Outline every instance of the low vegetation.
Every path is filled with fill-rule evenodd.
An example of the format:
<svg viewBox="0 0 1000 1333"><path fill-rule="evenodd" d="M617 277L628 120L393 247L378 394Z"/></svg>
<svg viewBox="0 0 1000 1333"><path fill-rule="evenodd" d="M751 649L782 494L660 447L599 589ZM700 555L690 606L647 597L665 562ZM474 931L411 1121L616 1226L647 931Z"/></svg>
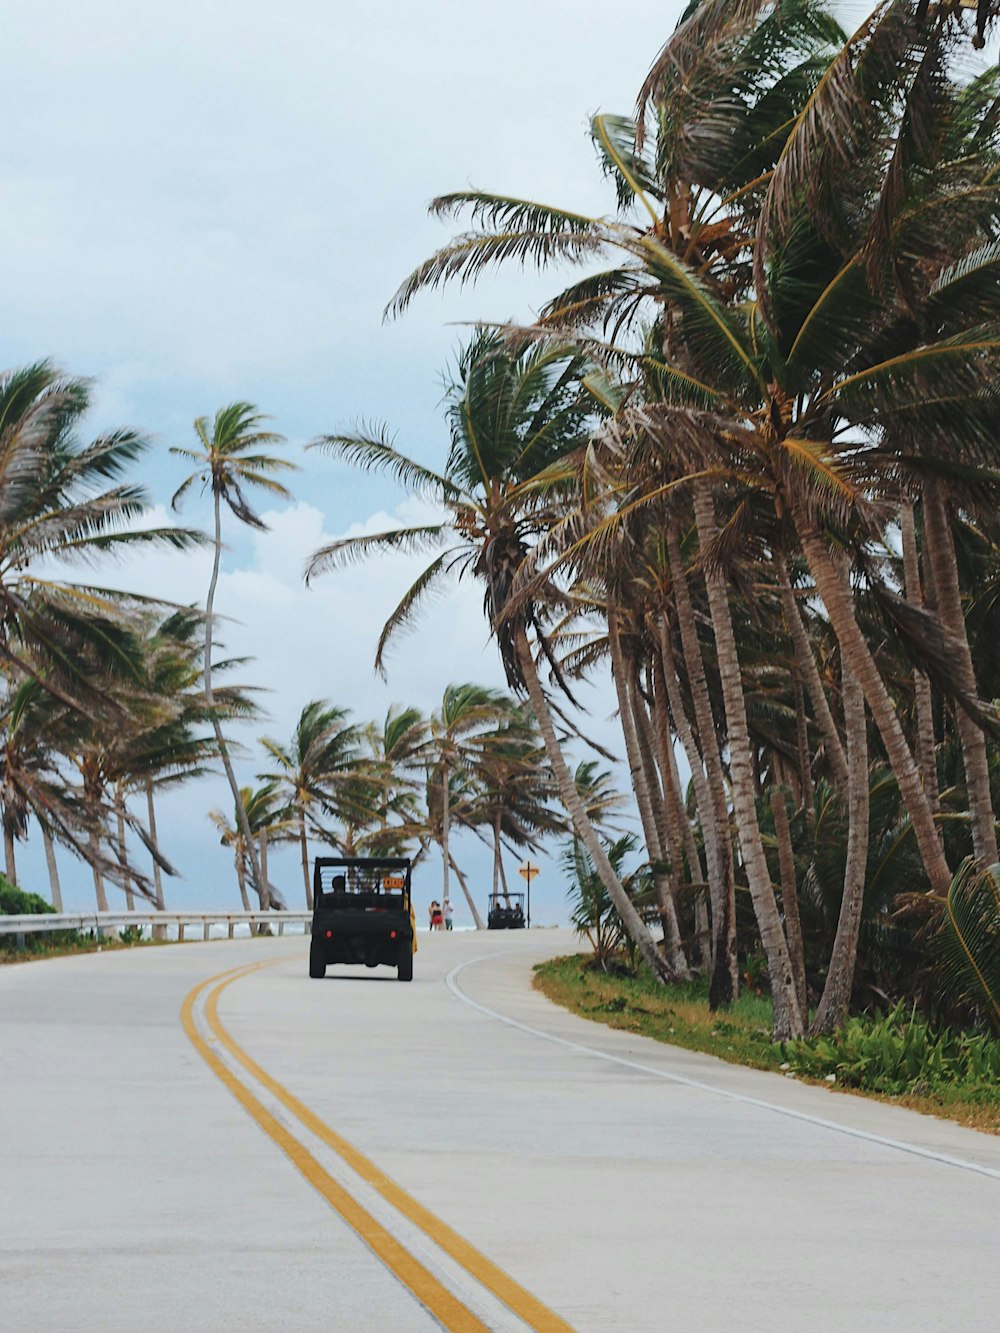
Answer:
<svg viewBox="0 0 1000 1333"><path fill-rule="evenodd" d="M837 1035L778 1044L771 1040L771 999L747 988L724 1015L710 1010L705 980L664 986L641 969L632 974L624 962L605 970L583 955L558 958L535 967L535 986L552 1001L589 1020L739 1064L866 1095L993 1133L1000 1133L1000 1043L981 1034L935 1033L927 1023L900 1004L882 1017L853 1017Z"/></svg>
<svg viewBox="0 0 1000 1333"><path fill-rule="evenodd" d="M148 938L143 928L129 925L114 935L98 936L95 931L55 930L40 933L26 932L22 944L15 935L0 935L0 964L26 961L32 959L57 957L68 954L93 952L159 943ZM34 915L53 914L54 908L38 895L23 891L12 884L0 873L0 915Z"/></svg>

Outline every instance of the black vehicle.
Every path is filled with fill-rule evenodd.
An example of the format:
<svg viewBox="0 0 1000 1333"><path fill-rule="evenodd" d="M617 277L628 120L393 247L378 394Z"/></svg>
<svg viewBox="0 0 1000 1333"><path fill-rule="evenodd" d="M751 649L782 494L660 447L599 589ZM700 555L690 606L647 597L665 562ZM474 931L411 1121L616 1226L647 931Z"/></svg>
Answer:
<svg viewBox="0 0 1000 1333"><path fill-rule="evenodd" d="M315 860L313 881L314 895L309 972L310 978L323 978L329 964L345 963L396 967L399 981L411 981L415 936L411 904L411 862L404 858L319 858Z"/></svg>
<svg viewBox="0 0 1000 1333"><path fill-rule="evenodd" d="M493 897L489 900L487 926L488 930L513 929L524 928L526 923L523 906L524 895L519 893L511 893L501 896Z"/></svg>

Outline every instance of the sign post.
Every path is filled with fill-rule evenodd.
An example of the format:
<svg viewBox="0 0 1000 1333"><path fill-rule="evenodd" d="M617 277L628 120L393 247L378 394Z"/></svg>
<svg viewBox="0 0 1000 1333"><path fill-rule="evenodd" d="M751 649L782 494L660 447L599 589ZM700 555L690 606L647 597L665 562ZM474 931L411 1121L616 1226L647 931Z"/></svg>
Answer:
<svg viewBox="0 0 1000 1333"><path fill-rule="evenodd" d="M530 892L532 879L540 873L539 867L533 863L530 859L526 859L517 872L525 879L527 886L527 905L526 916L527 926L529 929L531 924L530 907Z"/></svg>

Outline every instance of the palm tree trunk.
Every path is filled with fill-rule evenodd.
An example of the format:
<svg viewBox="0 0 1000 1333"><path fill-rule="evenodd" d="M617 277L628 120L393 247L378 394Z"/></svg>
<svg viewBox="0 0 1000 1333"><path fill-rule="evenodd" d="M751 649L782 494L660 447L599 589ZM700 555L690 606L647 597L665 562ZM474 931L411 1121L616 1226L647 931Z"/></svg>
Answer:
<svg viewBox="0 0 1000 1333"><path fill-rule="evenodd" d="M807 827L811 836L815 833L815 809L814 790L805 703L805 693L797 670L794 676L794 691L796 714L796 737L800 790L800 803L805 812Z"/></svg>
<svg viewBox="0 0 1000 1333"><path fill-rule="evenodd" d="M692 768L705 833L711 901L713 939L709 1002L712 1009L731 1003L737 997L739 981L735 912L735 878L725 780L691 597L680 545L677 521L671 517L667 524L668 558L683 653L698 733L705 777L693 761ZM666 620L661 622L660 647L676 727L691 731L684 713Z"/></svg>
<svg viewBox="0 0 1000 1333"><path fill-rule="evenodd" d="M502 813L499 809L494 813L493 826L494 850L493 873L493 889L492 896L494 903L498 900L502 862L501 824L502 820ZM506 905L510 907L509 895L505 894Z"/></svg>
<svg viewBox="0 0 1000 1333"><path fill-rule="evenodd" d="M675 810L672 818L669 814L659 765L655 757L650 713L641 688L638 662L630 655L624 659L627 675L626 687L640 759L662 856L670 864L670 875L672 880L678 875L683 879L683 853Z"/></svg>
<svg viewBox="0 0 1000 1333"><path fill-rule="evenodd" d="M855 616L850 588L843 582L816 522L802 506L796 506L794 513L797 530L813 579L839 643L843 664L859 680L882 740L912 825L933 894L946 897L951 877L939 835L920 775L899 721L895 707Z"/></svg>
<svg viewBox="0 0 1000 1333"><path fill-rule="evenodd" d="M147 779L145 786L147 802L147 816L150 835L153 845L158 848L158 838L156 822L154 793L152 780ZM161 868L157 859L152 857L154 888L155 906L158 911L165 911L165 902L162 881ZM154 925L152 929L152 939L157 940L166 939L166 928L162 925Z"/></svg>
<svg viewBox="0 0 1000 1333"><path fill-rule="evenodd" d="M63 904L60 881L54 843L47 825L42 824L41 829L50 883L50 893L52 905L56 913L63 913Z"/></svg>
<svg viewBox="0 0 1000 1333"><path fill-rule="evenodd" d="M645 748L654 754L661 785L666 823L666 845L670 847L672 864L675 868L675 881L684 879L684 863L687 859L689 880L698 883L705 883L703 868L692 834L684 802L669 721L669 714L658 650L654 649L652 661L647 665L646 684L651 703L648 711L639 704L637 708L637 727L641 726L645 733Z"/></svg>
<svg viewBox="0 0 1000 1333"><path fill-rule="evenodd" d="M803 1026L788 947L777 906L757 817L750 740L742 678L725 579L718 565L703 560L703 568L713 628L726 717L734 817L754 909L770 976L775 1040L782 1040L802 1036ZM706 481L697 481L693 490L695 516L702 553L709 551L718 534L713 495Z"/></svg>
<svg viewBox="0 0 1000 1333"><path fill-rule="evenodd" d="M688 979L689 973L680 944L680 936L659 829L654 815L650 791L642 758L629 691L629 685L621 643L617 611L609 601L607 615L612 673L619 704L619 713L633 789L640 816L659 911L664 933L664 949L673 979Z"/></svg>
<svg viewBox="0 0 1000 1333"><path fill-rule="evenodd" d="M651 718L640 690L637 665L631 662L628 684L628 692L641 759L651 800L663 860L669 867L661 887L656 890L664 928L664 940L677 939L673 957L679 970L682 965L686 979L690 979L690 967L685 953L678 911L678 885L683 882L684 850L675 801L668 802L661 783L659 766L655 758Z"/></svg>
<svg viewBox="0 0 1000 1333"><path fill-rule="evenodd" d="M312 910L313 906L312 893L312 888L309 871L308 849L305 810L301 808L299 812L299 835L301 859L306 904L307 910Z"/></svg>
<svg viewBox="0 0 1000 1333"><path fill-rule="evenodd" d="M147 801L147 813L150 836L154 846L158 847L158 841L153 784L151 780L147 780L145 785ZM162 883L161 868L156 858L152 858L155 902L156 909L161 911L165 910L165 902Z"/></svg>
<svg viewBox="0 0 1000 1333"><path fill-rule="evenodd" d="M128 865L124 815L121 805L121 797L119 796L116 802L117 834L117 842L118 860L122 870L123 885L126 901L126 909L130 912L135 911L135 905Z"/></svg>
<svg viewBox="0 0 1000 1333"><path fill-rule="evenodd" d="M220 722L216 716L212 686L212 664L214 603L221 563L221 497L217 489L213 488L214 506L214 561L206 603L205 651L204 673L206 705L210 713L215 739L234 801L238 821L250 862L252 880L258 896L261 910L268 910L270 903L267 887L262 878L255 844L238 784Z"/></svg>
<svg viewBox="0 0 1000 1333"><path fill-rule="evenodd" d="M473 899L464 876L455 860L451 856L450 863L459 882L473 918L477 930L485 930L485 925Z"/></svg>
<svg viewBox="0 0 1000 1333"><path fill-rule="evenodd" d="M88 840L97 908L97 912L105 912L109 911L103 876L99 868L100 852L100 842L97 832L91 832Z"/></svg>
<svg viewBox="0 0 1000 1333"><path fill-rule="evenodd" d="M662 663L655 647L648 677L648 686L652 698L655 721L654 736L664 792L664 797L669 824L671 845L678 848L677 865L681 867L686 856L689 876L694 891L695 936L697 961L704 971L711 962L711 932L705 873L692 831L684 800L670 729Z"/></svg>
<svg viewBox="0 0 1000 1333"><path fill-rule="evenodd" d="M924 550L932 566L938 615L955 638L958 651L955 669L957 684L969 695L976 696L978 691L963 610L953 536L939 481L928 478L923 487ZM995 818L992 803L987 750L984 732L957 702L955 713L962 751L975 857L984 865L993 865L999 860Z"/></svg>
<svg viewBox="0 0 1000 1333"><path fill-rule="evenodd" d="M251 910L247 891L245 869L242 855L238 849L234 858L237 874L238 884L242 902L243 910L248 912ZM255 928L251 924L251 934L255 934Z"/></svg>
<svg viewBox="0 0 1000 1333"><path fill-rule="evenodd" d="M716 806L686 712L674 661L665 614L657 626L659 653L654 657L655 695L660 701L660 746L663 757L664 781L675 788L677 809L692 879L708 885L708 902L704 902L704 890L699 890L696 902L696 912L700 959L703 968L714 969L715 938L708 909L713 901L725 901L727 876L732 874L731 857L724 859L716 816ZM685 752L692 776L705 848L707 868L703 868L691 828L681 787L669 722L668 703L678 738Z"/></svg>
<svg viewBox="0 0 1000 1333"><path fill-rule="evenodd" d="M854 980L868 858L870 787L864 690L850 668L841 670L850 777L849 796L849 826L844 888L837 930L824 991L811 1029L812 1033L831 1032L842 1026L847 1019Z"/></svg>
<svg viewBox="0 0 1000 1333"><path fill-rule="evenodd" d="M774 559L786 627L792 641L798 666L813 706L813 713L824 738L824 745L835 788L841 793L846 793L848 784L848 767L843 747L816 664L812 649L792 587L784 555L777 553Z"/></svg>
<svg viewBox="0 0 1000 1333"><path fill-rule="evenodd" d="M259 862L261 869L262 882L268 886L268 894L270 900L270 885L268 867L268 856L269 848L267 828L262 826L259 835L258 842L259 854Z"/></svg>
<svg viewBox="0 0 1000 1333"><path fill-rule="evenodd" d="M669 980L670 970L666 960L657 948L653 938L617 877L598 836L584 809L572 775L564 757L556 735L552 717L523 625L515 629L515 645L518 663L563 803L578 835L588 851L599 876L614 904L624 928L641 953L654 977L661 981Z"/></svg>
<svg viewBox="0 0 1000 1333"><path fill-rule="evenodd" d="M501 857L500 866L500 879L505 899L509 904L510 894L503 861Z"/></svg>
<svg viewBox="0 0 1000 1333"><path fill-rule="evenodd" d="M940 801L934 732L933 706L929 679L923 671L914 666L913 675L917 728L917 740L916 751L921 775L932 813L939 814ZM904 589L907 600L916 606L923 607L924 599L921 586L919 554L917 544L913 501L908 497L903 497L900 510L900 520L904 566Z"/></svg>
<svg viewBox="0 0 1000 1333"><path fill-rule="evenodd" d="M442 755L441 767L442 811L441 834L442 860L442 911L444 902L449 900L450 890L450 882L449 877L451 856L450 849L450 787L447 762Z"/></svg>
<svg viewBox="0 0 1000 1333"><path fill-rule="evenodd" d="M800 1012L805 1020L808 1011L804 948L799 909L794 853L791 836L786 795L780 787L772 787L770 801L774 820L776 841L778 849L782 904L785 920L785 926Z"/></svg>
<svg viewBox="0 0 1000 1333"><path fill-rule="evenodd" d="M11 885L16 885L16 874L15 843L13 829L5 818L3 822L4 830L5 874Z"/></svg>

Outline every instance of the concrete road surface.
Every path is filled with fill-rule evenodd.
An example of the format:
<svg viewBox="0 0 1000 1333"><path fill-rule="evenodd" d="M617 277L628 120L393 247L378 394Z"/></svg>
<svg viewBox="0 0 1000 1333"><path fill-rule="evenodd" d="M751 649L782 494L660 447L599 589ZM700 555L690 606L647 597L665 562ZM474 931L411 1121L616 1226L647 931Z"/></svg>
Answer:
<svg viewBox="0 0 1000 1333"><path fill-rule="evenodd" d="M332 968L324 982L308 980L303 940L221 941L79 957L0 968L0 1328L9 1333L49 1330L342 1330L346 1333L423 1330L725 1330L977 1333L1000 1322L1000 1138L722 1063L579 1020L551 1006L529 988L532 962L576 947L566 932L424 935L411 985L384 970Z"/></svg>

